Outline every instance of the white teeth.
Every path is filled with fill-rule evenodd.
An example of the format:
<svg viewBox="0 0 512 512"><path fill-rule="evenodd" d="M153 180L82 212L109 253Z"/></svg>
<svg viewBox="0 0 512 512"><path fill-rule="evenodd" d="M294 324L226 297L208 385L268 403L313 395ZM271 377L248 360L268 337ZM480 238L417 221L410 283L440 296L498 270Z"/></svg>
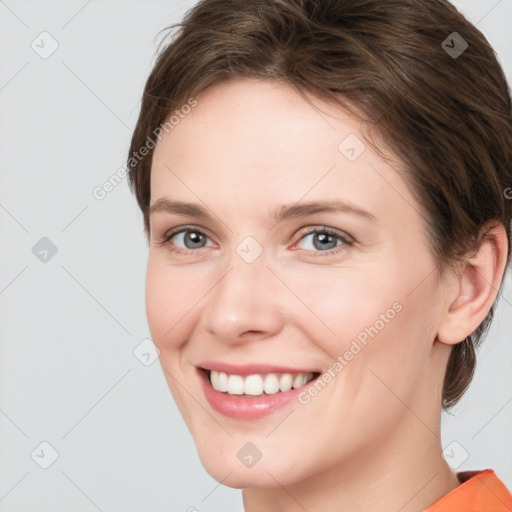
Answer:
<svg viewBox="0 0 512 512"><path fill-rule="evenodd" d="M219 372L216 372L212 371L210 375L210 378L212 386L215 389L219 389L219 379L220 375Z"/></svg>
<svg viewBox="0 0 512 512"><path fill-rule="evenodd" d="M269 394L284 392L301 387L314 378L312 373L302 373L296 374L286 373L280 374L272 373L264 375L255 374L244 377L237 375L229 375L224 372L219 372L211 370L210 375L210 382L215 390L234 395L241 395L260 396L264 393Z"/></svg>
<svg viewBox="0 0 512 512"><path fill-rule="evenodd" d="M218 373L219 377L218 378L218 385L217 390L223 392L227 392L228 388L228 377L226 373L222 372L216 372L214 373Z"/></svg>
<svg viewBox="0 0 512 512"><path fill-rule="evenodd" d="M285 392L291 390L293 385L293 377L292 375L288 373L289 374L282 374L279 383L280 392L281 391Z"/></svg>
<svg viewBox="0 0 512 512"><path fill-rule="evenodd" d="M246 377L244 384L244 388L245 394L254 395L262 395L264 387L263 384L263 378L259 375L250 375Z"/></svg>
<svg viewBox="0 0 512 512"><path fill-rule="evenodd" d="M264 390L266 394L273 394L278 392L279 390L279 379L277 375L278 374L272 373L267 375L266 375L264 383Z"/></svg>
<svg viewBox="0 0 512 512"><path fill-rule="evenodd" d="M295 389L302 386L306 383L308 377L303 374L300 374L296 376L295 377L293 381L293 388Z"/></svg>
<svg viewBox="0 0 512 512"><path fill-rule="evenodd" d="M244 380L241 376L237 375L229 375L227 384L228 390L229 393L239 395L244 394Z"/></svg>

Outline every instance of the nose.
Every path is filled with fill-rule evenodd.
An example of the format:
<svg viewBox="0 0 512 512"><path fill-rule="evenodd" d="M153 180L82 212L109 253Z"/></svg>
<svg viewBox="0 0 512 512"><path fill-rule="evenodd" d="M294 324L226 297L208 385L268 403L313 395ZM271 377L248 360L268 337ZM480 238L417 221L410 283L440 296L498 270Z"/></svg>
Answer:
<svg viewBox="0 0 512 512"><path fill-rule="evenodd" d="M227 265L219 275L210 291L205 298L206 302L201 313L200 322L208 334L225 343L235 345L275 336L283 327L286 296L285 288L268 267L268 262L263 252L254 262L248 262L234 252Z"/></svg>

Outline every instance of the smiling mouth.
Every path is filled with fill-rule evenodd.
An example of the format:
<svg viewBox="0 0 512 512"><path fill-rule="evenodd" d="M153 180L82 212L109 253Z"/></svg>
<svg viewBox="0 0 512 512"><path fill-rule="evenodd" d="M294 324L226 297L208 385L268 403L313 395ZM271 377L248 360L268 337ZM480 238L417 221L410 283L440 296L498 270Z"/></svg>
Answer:
<svg viewBox="0 0 512 512"><path fill-rule="evenodd" d="M237 396L243 398L254 398L281 393L300 388L310 383L320 376L320 372L280 373L253 374L244 376L211 370L201 369L213 389L230 396Z"/></svg>

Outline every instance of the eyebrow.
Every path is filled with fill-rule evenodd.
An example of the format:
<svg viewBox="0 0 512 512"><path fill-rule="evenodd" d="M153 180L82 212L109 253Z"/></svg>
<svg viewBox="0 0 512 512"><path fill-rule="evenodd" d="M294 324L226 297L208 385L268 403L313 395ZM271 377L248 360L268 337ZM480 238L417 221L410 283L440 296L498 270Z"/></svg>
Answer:
<svg viewBox="0 0 512 512"><path fill-rule="evenodd" d="M342 200L324 200L320 201L305 202L288 205L284 205L270 214L269 222L279 223L284 220L320 213L348 213L359 216L374 223L378 222L377 217L371 213L349 202ZM194 217L201 219L210 219L211 217L207 210L198 204L178 201L173 201L167 198L160 198L151 205L149 211L149 216L158 213L162 213L179 214Z"/></svg>

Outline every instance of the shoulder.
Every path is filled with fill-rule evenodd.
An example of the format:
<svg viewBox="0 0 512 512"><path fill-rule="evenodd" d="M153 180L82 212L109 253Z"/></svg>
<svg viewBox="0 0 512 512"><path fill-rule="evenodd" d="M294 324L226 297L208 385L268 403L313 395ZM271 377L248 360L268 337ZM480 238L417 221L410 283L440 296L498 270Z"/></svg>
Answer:
<svg viewBox="0 0 512 512"><path fill-rule="evenodd" d="M512 496L510 492L504 484L498 477L492 469L484 469L486 470L468 471L457 473L458 478L461 483L457 488L448 493L423 512L512 512Z"/></svg>

